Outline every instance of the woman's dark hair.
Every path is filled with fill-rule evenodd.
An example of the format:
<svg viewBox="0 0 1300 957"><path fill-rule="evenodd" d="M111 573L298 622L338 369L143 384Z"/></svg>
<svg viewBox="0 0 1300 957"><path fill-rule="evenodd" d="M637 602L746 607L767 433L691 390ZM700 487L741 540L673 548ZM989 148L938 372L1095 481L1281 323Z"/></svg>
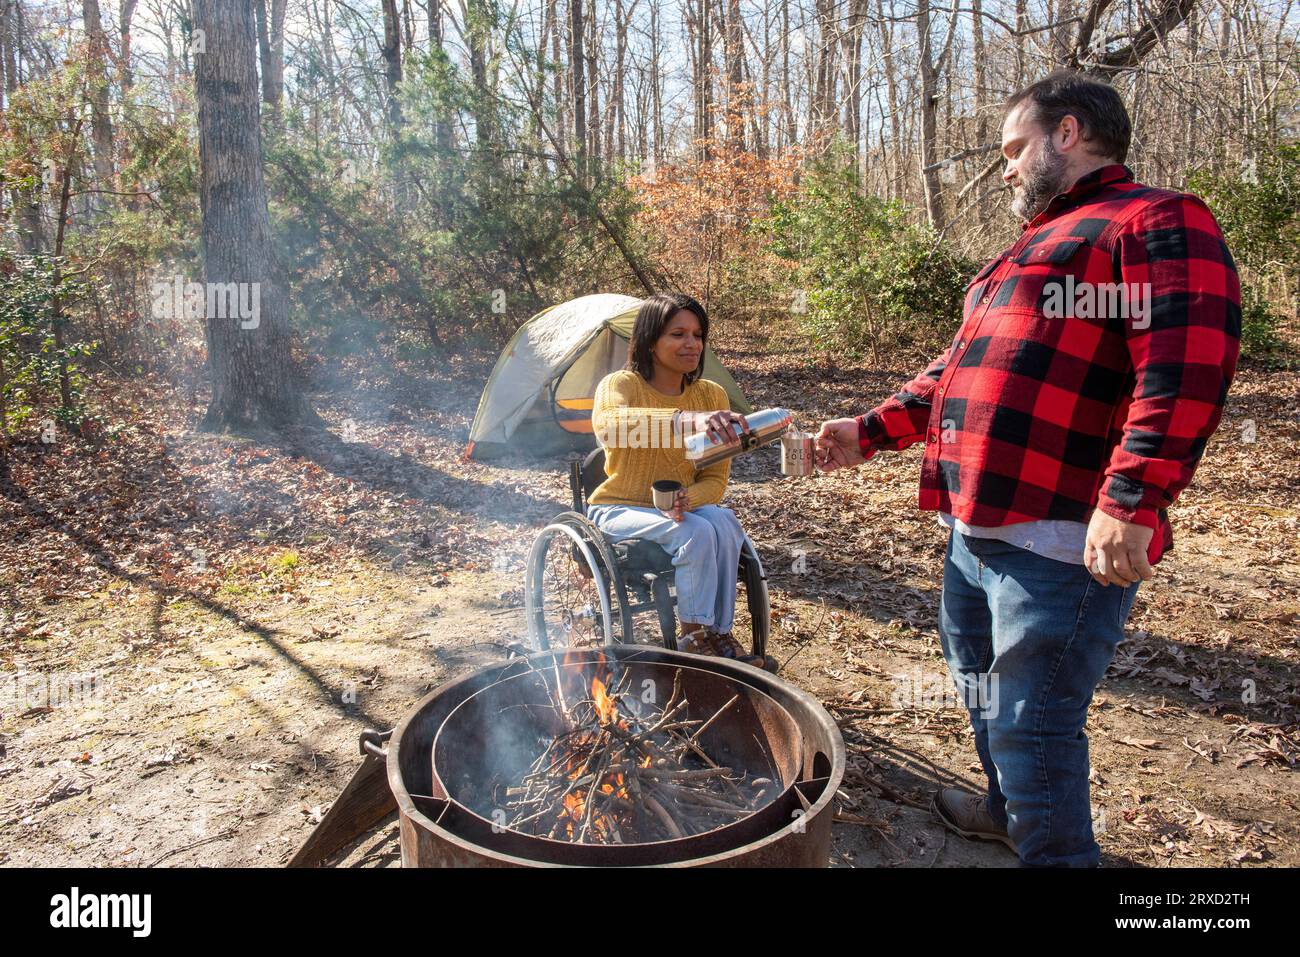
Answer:
<svg viewBox="0 0 1300 957"><path fill-rule="evenodd" d="M1119 93L1109 84L1091 79L1077 72L1061 69L1015 93L1005 104L1005 115L1022 102L1028 100L1036 106L1034 117L1042 130L1051 133L1066 115L1074 115L1080 125L1083 137L1094 153L1121 163L1126 161L1131 139L1131 121Z"/></svg>
<svg viewBox="0 0 1300 957"><path fill-rule="evenodd" d="M648 382L653 376L653 348L671 319L681 310L685 309L693 313L699 320L703 343L707 346L709 327L709 319L702 305L692 297L683 293L659 293L651 296L644 301L638 312L629 344L628 359L625 368L636 372ZM685 376L685 384L690 385L701 377L705 358L702 351L699 366Z"/></svg>

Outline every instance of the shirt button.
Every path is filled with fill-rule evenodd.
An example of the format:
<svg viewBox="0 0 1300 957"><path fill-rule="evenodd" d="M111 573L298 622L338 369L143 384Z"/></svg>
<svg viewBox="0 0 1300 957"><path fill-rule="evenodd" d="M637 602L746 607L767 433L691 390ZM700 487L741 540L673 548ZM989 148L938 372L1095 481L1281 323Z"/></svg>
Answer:
<svg viewBox="0 0 1300 957"><path fill-rule="evenodd" d="M943 387L939 387L938 392L938 393L941 397L945 392L945 388Z"/></svg>
<svg viewBox="0 0 1300 957"><path fill-rule="evenodd" d="M960 349L964 348L966 344L964 340L958 342L958 349Z"/></svg>
<svg viewBox="0 0 1300 957"><path fill-rule="evenodd" d="M983 296L980 301L982 304L986 304L990 302L990 297L988 296Z"/></svg>

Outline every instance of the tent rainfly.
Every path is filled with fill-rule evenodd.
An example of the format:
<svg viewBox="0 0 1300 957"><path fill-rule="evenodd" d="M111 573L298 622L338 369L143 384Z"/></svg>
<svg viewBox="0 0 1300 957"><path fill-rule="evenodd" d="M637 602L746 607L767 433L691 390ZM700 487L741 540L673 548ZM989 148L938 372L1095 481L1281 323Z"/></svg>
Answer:
<svg viewBox="0 0 1300 957"><path fill-rule="evenodd" d="M595 390L601 379L625 366L628 344L642 299L616 294L593 294L553 306L528 319L516 332L498 360L485 386L470 433L465 458L488 459L509 449L544 454L595 448L591 415ZM733 410L745 414L753 409L730 374L723 368L710 348L705 349L703 376L725 387Z"/></svg>

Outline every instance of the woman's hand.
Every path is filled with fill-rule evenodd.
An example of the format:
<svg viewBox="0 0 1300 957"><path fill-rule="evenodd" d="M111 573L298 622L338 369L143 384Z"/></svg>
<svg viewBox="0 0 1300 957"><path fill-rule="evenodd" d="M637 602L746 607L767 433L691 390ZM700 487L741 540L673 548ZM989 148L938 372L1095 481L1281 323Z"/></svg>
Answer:
<svg viewBox="0 0 1300 957"><path fill-rule="evenodd" d="M733 444L739 442L739 435L749 431L748 423L744 416L728 409L709 412L684 412L679 413L683 436L706 430L712 441L719 444Z"/></svg>
<svg viewBox="0 0 1300 957"><path fill-rule="evenodd" d="M672 508L661 513L678 524L684 520L684 515L688 507L688 494L686 489L684 488L678 490L675 496Z"/></svg>

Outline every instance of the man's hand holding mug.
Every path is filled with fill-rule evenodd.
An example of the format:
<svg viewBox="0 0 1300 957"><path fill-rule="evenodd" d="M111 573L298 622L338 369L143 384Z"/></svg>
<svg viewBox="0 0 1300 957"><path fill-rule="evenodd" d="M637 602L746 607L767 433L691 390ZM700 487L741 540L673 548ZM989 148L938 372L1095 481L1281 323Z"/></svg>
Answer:
<svg viewBox="0 0 1300 957"><path fill-rule="evenodd" d="M859 444L859 424L857 418L842 418L824 422L815 440L815 457L818 467L825 471L862 464L865 460Z"/></svg>

